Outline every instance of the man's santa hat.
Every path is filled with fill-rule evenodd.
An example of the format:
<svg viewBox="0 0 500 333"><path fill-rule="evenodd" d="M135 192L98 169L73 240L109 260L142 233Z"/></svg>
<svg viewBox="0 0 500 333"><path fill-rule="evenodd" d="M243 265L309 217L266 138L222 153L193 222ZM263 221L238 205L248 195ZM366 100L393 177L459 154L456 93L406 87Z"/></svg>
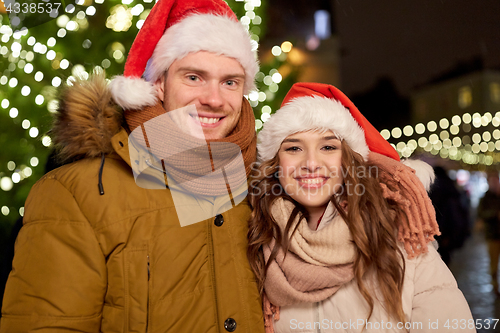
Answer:
<svg viewBox="0 0 500 333"><path fill-rule="evenodd" d="M335 87L330 85L317 83L296 83L287 94L280 109L265 123L258 136L258 157L261 162L270 160L276 156L284 139L295 133L311 130L330 130L347 143L351 149L360 154L366 162L370 151L378 153L399 161L399 156L395 149L390 145L361 113L345 94ZM434 173L432 167L423 161L413 160L406 160L402 162L415 170L418 177L428 190L434 178Z"/></svg>
<svg viewBox="0 0 500 333"><path fill-rule="evenodd" d="M255 88L254 78L259 69L256 52L257 48L257 43L251 39L247 30L238 20L235 14L223 0L159 0L154 6L136 37L128 55L123 76L118 76L113 79L110 86L113 97L116 103L125 109L139 109L157 103L157 94L153 86L154 82L165 72L176 59L181 59L190 53L201 51L205 51L227 56L236 59L244 69L245 75L244 93L246 94Z"/></svg>

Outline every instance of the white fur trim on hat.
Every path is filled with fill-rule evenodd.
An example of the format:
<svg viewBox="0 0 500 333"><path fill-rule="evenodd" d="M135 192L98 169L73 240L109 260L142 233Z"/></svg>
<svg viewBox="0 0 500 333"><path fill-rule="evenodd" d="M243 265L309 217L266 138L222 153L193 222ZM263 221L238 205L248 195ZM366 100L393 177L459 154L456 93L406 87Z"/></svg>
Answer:
<svg viewBox="0 0 500 333"><path fill-rule="evenodd" d="M228 17L210 14L196 14L189 16L167 29L157 45L152 56L148 62L144 75L147 81L155 82L171 65L176 59L181 59L191 52L206 51L234 58L242 65L246 76L244 88L244 93L248 94L251 90L255 90L255 76L259 68L256 51L257 43L251 39L248 32L242 24Z"/></svg>
<svg viewBox="0 0 500 333"><path fill-rule="evenodd" d="M341 140L345 140L352 150L360 154L366 162L368 157L369 149L365 139L365 135L363 130L352 116L349 110L342 105L339 101L333 99L316 96L306 96L294 99L279 110L265 123L263 128L258 135L257 149L260 162L268 161L275 157L284 139L290 135L300 132L311 130L330 130L336 134Z"/></svg>
<svg viewBox="0 0 500 333"><path fill-rule="evenodd" d="M402 163L416 171L416 175L422 183L427 191L429 191L431 186L435 179L435 175L433 167L427 163L423 161L414 159L407 159L402 161Z"/></svg>
<svg viewBox="0 0 500 333"><path fill-rule="evenodd" d="M140 78L127 77L123 76L115 76L109 85L112 95L116 103L125 109L142 109L144 106L153 105L157 102L157 94L152 84Z"/></svg>

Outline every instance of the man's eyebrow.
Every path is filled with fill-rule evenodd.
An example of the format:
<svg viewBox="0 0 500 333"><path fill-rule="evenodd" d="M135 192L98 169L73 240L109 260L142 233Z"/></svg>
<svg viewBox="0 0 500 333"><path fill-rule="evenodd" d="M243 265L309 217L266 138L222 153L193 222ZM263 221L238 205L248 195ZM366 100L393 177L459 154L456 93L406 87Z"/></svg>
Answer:
<svg viewBox="0 0 500 333"><path fill-rule="evenodd" d="M178 71L183 72L194 72L202 74L206 74L208 72L199 68L193 67L180 67L178 70Z"/></svg>
<svg viewBox="0 0 500 333"><path fill-rule="evenodd" d="M228 74L225 76L227 79L234 78L245 79L245 74L236 73L234 74Z"/></svg>
<svg viewBox="0 0 500 333"><path fill-rule="evenodd" d="M207 75L208 73L208 71L199 68L193 67L180 67L178 70L178 71L183 72L193 72L198 73L203 75ZM246 79L245 78L245 74L238 73L230 74L232 73L224 75L225 79L236 78Z"/></svg>

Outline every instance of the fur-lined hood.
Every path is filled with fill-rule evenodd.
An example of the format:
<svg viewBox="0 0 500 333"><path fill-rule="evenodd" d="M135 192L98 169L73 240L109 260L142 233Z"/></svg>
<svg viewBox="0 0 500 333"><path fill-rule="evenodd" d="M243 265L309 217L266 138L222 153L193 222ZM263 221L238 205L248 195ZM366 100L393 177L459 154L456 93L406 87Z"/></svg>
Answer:
<svg viewBox="0 0 500 333"><path fill-rule="evenodd" d="M63 163L84 158L100 157L102 153L108 154L114 151L110 140L120 130L123 120L123 113L121 109L113 100L104 73L92 75L88 80L79 79L70 86L65 87L61 93L59 101L59 106L51 132L51 136L58 154L58 159Z"/></svg>

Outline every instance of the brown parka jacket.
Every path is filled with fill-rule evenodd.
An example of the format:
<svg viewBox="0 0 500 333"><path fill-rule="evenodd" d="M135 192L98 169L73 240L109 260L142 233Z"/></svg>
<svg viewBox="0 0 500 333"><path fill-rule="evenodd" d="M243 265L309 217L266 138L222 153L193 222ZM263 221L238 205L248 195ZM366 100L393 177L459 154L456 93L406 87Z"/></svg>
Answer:
<svg viewBox="0 0 500 333"><path fill-rule="evenodd" d="M67 90L61 102L61 111L55 129L62 132L63 153L68 157L80 159L48 173L32 188L25 207L24 225L17 239L13 268L6 287L0 329L1 333L33 332L138 332L209 333L236 332L255 333L264 332L261 303L255 279L246 258L247 236L247 222L250 210L245 201L215 217L184 227L179 225L170 189L151 190L136 186L130 165L127 133L120 125L120 111L114 109L103 76L88 82L79 82ZM104 195L100 194L98 183L103 185ZM192 201L194 211L199 203ZM105 159L97 158L105 152Z"/></svg>

